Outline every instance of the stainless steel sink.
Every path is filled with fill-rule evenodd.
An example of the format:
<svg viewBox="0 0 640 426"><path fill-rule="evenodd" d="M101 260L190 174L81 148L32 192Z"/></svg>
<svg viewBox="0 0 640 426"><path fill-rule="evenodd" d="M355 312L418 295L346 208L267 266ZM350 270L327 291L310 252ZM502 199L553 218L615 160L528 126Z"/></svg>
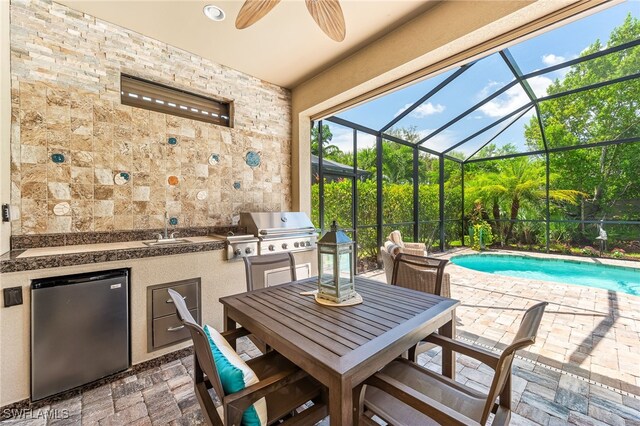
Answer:
<svg viewBox="0 0 640 426"><path fill-rule="evenodd" d="M192 243L191 241L184 239L161 239L163 240L144 241L143 243L149 246L157 246L172 245L187 244Z"/></svg>

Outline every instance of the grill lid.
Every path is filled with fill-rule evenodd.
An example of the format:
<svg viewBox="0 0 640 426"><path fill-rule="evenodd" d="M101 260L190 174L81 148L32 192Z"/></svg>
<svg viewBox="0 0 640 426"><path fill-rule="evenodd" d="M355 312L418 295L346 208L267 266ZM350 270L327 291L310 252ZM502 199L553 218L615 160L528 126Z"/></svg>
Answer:
<svg viewBox="0 0 640 426"><path fill-rule="evenodd" d="M240 219L239 226L246 227L248 233L252 233L257 236L263 236L263 237L280 235L310 233L315 233L315 228L306 214L302 212L258 212L254 213L240 213Z"/></svg>

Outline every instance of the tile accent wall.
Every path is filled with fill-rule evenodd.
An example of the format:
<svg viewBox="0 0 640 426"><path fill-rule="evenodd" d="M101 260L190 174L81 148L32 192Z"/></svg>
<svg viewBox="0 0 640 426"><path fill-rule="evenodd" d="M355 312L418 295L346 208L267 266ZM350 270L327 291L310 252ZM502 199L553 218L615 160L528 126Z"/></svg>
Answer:
<svg viewBox="0 0 640 426"><path fill-rule="evenodd" d="M220 226L230 225L233 215L241 211L268 211L289 210L291 205L290 139L291 105L290 91L50 1L38 0L11 0L11 63L12 97L11 177L12 235L150 229L163 227L165 210L179 221L177 227ZM119 84L121 72L208 96L234 100L234 129L121 105ZM245 164L248 151L260 153L260 164L253 168ZM122 185L114 184L114 176L124 172L130 179ZM52 160L52 154L62 154L65 160L59 164ZM178 177L178 185L168 185L170 176ZM211 154L217 154L219 162L209 161ZM169 138L176 138L177 144L168 144Z"/></svg>

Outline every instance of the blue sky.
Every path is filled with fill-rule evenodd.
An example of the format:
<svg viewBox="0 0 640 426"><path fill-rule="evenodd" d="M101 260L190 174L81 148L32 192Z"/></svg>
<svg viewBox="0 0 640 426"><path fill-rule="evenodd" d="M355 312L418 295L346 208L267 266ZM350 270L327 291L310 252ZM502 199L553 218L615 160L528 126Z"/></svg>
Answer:
<svg viewBox="0 0 640 426"><path fill-rule="evenodd" d="M622 23L628 13L640 19L640 0L631 0L569 24L549 31L510 47L510 51L524 74L563 62L576 57L598 38L604 43L609 37L611 30ZM497 53L480 60L446 87L432 97L399 122L396 127L416 126L420 134L425 136L513 80L513 76ZM453 73L454 69L338 114L341 118L378 130ZM455 124L431 138L423 145L441 151L527 103L529 99L518 84ZM494 141L499 146L511 141L524 150L523 127L535 112L531 110ZM334 136L332 142L345 152L352 151L352 130L329 123ZM546 88L554 79L563 77L565 70L559 70L553 73L532 78L528 81L538 96L546 95ZM504 126L499 125L457 150L470 155ZM358 137L359 147L375 145L375 137L360 133Z"/></svg>

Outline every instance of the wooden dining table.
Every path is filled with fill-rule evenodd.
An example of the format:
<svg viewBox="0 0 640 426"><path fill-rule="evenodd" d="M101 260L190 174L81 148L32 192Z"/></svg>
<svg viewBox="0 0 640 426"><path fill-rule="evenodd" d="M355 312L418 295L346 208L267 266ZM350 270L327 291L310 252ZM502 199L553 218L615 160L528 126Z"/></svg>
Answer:
<svg viewBox="0 0 640 426"><path fill-rule="evenodd" d="M355 281L356 291L363 297L363 303L347 307L328 307L316 303L313 295L300 294L317 288L317 277L220 298L224 308L224 330L234 329L239 323L258 338L290 360L328 388L330 425L353 425L353 389L394 359L401 356L423 338L436 331L447 337L455 337L455 309L459 301L387 284L358 276ZM442 373L454 378L454 354L443 349Z"/></svg>

